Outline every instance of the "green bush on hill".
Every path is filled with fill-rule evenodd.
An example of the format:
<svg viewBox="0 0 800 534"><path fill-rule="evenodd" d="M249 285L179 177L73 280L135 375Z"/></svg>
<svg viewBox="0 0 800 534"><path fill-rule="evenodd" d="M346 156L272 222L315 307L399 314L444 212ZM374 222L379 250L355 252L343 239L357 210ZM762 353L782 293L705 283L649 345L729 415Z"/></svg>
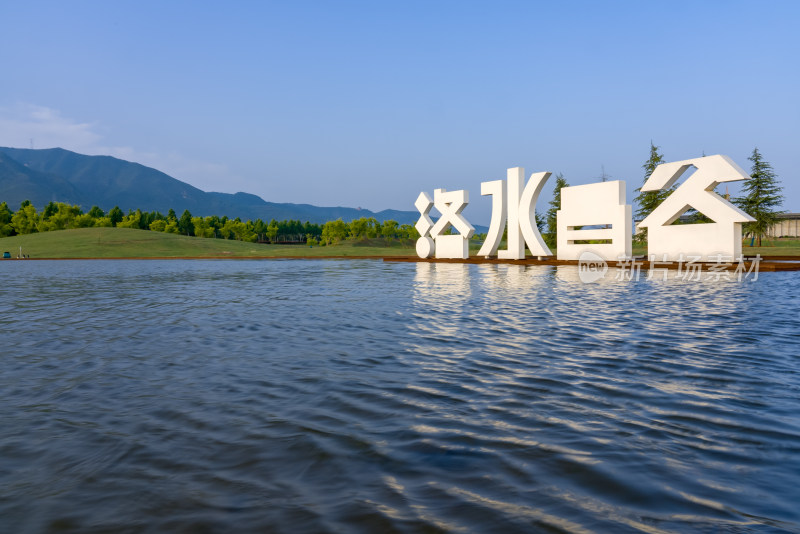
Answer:
<svg viewBox="0 0 800 534"><path fill-rule="evenodd" d="M186 209L179 218L172 208L165 216L158 211L148 212L130 210L126 215L116 206L107 213L95 205L85 214L78 205L49 202L40 213L29 201L24 201L16 212L11 211L6 202L0 203L0 237L19 235L69 229L99 227L116 227L200 237L241 241L279 244L284 243L302 243L327 245L339 243L347 239L376 239L414 240L420 236L412 224L399 225L395 220L387 220L382 223L373 218L360 218L347 223L341 219L327 222L321 225L297 220L272 221L230 219L225 216L195 217Z"/></svg>

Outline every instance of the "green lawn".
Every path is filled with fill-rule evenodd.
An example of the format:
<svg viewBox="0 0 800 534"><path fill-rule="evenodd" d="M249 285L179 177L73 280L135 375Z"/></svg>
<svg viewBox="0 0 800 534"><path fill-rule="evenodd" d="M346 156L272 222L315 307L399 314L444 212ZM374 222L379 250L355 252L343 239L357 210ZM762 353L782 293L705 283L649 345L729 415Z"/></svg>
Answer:
<svg viewBox="0 0 800 534"><path fill-rule="evenodd" d="M762 247L749 247L750 240L746 239L743 243L742 251L745 256L749 256L759 254L763 256L800 256L800 239L796 238L775 238L773 239L762 239Z"/></svg>
<svg viewBox="0 0 800 534"><path fill-rule="evenodd" d="M275 257L412 256L416 255L413 241L400 242L396 240L388 241L384 239L349 240L334 246L271 245L216 239L197 238L149 231L119 228L87 228L0 238L0 253L7 251L15 258L21 245L23 253L33 258L144 258L161 257L176 258L197 257L222 258ZM800 256L800 239L792 238L763 240L762 247L743 246L743 253L747 256L758 254L773 256ZM633 250L634 254L647 255L646 246L636 245ZM470 248L473 256L477 254L478 246L473 244Z"/></svg>
<svg viewBox="0 0 800 534"><path fill-rule="evenodd" d="M749 247L750 239L743 240L742 251L744 256L749 257L759 254L762 256L800 256L800 239L796 238L777 238L775 239L763 239L761 248L757 246ZM633 255L647 256L647 245L642 245L634 244L633 249Z"/></svg>
<svg viewBox="0 0 800 534"><path fill-rule="evenodd" d="M366 240L357 242L349 241L333 246L277 245L249 243L228 240L199 238L141 230L120 228L87 228L81 229L47 232L10 237L0 239L0 253L7 251L15 258L21 245L22 253L33 258L141 258L164 257L174 258L197 257L220 258L273 257L376 256L406 256L415 254L413 243L404 245L396 241L388 242L382 239Z"/></svg>

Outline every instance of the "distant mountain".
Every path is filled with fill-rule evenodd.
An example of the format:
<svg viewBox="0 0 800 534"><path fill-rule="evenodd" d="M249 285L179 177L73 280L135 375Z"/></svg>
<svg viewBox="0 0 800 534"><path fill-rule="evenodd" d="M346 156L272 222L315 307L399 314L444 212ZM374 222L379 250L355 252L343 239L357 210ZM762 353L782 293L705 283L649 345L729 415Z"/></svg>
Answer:
<svg viewBox="0 0 800 534"><path fill-rule="evenodd" d="M60 201L75 204L81 204L81 194L70 182L58 176L37 171L22 164L0 151L0 197L15 210L24 199L37 199L37 204L43 205L50 201Z"/></svg>
<svg viewBox="0 0 800 534"><path fill-rule="evenodd" d="M30 200L39 210L51 201L81 205L86 210L96 205L106 210L118 205L124 212L129 209L156 210L165 213L172 207L178 214L187 209L195 216L222 215L244 219L280 220L289 219L320 223L341 218L346 221L362 217L373 217L380 221L393 219L401 223L414 223L420 215L414 211L383 210L379 212L345 207L320 207L307 204L275 203L266 201L255 195L244 193L229 194L203 191L155 169L109 156L87 156L59 148L47 149L24 149L0 147L0 202L4 201L15 211L23 200Z"/></svg>

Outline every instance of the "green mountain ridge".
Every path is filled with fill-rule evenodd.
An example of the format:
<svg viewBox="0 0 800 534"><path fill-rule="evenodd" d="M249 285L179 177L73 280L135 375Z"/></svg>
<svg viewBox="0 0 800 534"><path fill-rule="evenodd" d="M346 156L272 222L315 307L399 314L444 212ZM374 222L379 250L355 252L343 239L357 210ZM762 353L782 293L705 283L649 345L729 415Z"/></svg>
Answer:
<svg viewBox="0 0 800 534"><path fill-rule="evenodd" d="M35 198L46 203L50 201L56 201L69 202L73 204L80 204L81 195L73 185L63 178L34 170L18 162L0 151L0 195L3 201L7 201L14 210L22 200Z"/></svg>
<svg viewBox="0 0 800 534"><path fill-rule="evenodd" d="M11 209L16 209L23 200L30 200L38 209L52 201L80 205L85 211L95 204L105 210L118 206L124 211L131 209L166 212L171 208L178 213L188 209L194 216L224 215L243 219L282 220L290 219L320 223L341 218L347 221L362 217L373 217L380 221L393 219L401 223L414 223L420 215L414 211L386 210L378 212L346 207L320 207L307 204L277 203L268 202L255 195L240 192L233 194L203 191L153 168L109 156L89 156L59 148L43 149L27 149L0 147L0 202L6 201Z"/></svg>

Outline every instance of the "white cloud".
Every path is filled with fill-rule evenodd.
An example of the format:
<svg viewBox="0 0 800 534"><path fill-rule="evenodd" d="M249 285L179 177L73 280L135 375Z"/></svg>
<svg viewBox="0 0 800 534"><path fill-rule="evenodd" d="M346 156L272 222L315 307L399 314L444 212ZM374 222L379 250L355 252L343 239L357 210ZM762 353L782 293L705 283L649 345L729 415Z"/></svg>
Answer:
<svg viewBox="0 0 800 534"><path fill-rule="evenodd" d="M0 145L7 146L29 148L32 142L35 148L50 148L59 146L77 151L86 150L97 145L102 137L94 131L97 125L90 123L81 123L61 116L58 111L46 107L27 104L21 104L10 108L0 108Z"/></svg>
<svg viewBox="0 0 800 534"><path fill-rule="evenodd" d="M106 146L100 133L101 127L98 123L82 122L64 116L57 110L42 106L27 104L19 104L9 107L0 107L0 146L23 148L53 148L58 147L88 155L108 155L152 167L206 191L237 192L229 188L244 185L242 181L233 175L226 166L222 164L193 160L175 152L163 154L149 151L141 151L129 146Z"/></svg>

